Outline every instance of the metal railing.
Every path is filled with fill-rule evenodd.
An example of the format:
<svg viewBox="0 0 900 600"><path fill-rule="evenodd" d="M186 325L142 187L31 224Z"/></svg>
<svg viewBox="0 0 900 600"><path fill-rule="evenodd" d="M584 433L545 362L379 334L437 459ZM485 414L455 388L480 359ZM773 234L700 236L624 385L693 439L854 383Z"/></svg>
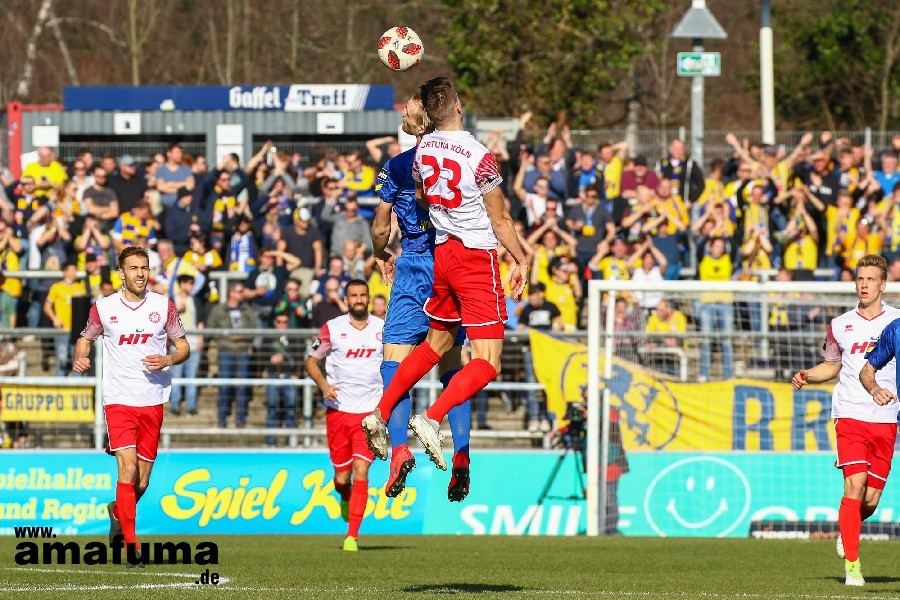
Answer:
<svg viewBox="0 0 900 600"><path fill-rule="evenodd" d="M289 447L309 446L316 440L323 440L325 432L321 422L320 399L316 383L304 375L302 361L295 366L297 379L279 378L272 375L264 344L276 337L287 336L298 341L291 346L305 359L307 346L319 332L313 329L283 330L265 328L243 330L221 329L193 329L185 331L189 336L200 335L205 339L201 355L205 365L196 377L173 377L172 386L197 388L201 421L189 422L169 418L164 426L162 447L170 447L174 440L189 438L206 438L263 435L273 437L287 437ZM102 381L105 367L102 356L103 343L94 344L93 372L88 376L52 377L57 361L52 349L52 341L62 335L69 336L71 332L45 328L1 328L0 336L16 341L21 347L15 360L16 368L7 370L0 379L0 385L75 387L93 386L94 399L93 446L99 449L104 446L105 428ZM297 426L292 428L253 427L262 424L263 413L251 411L246 427L230 429L214 425L213 416L218 405L218 389L224 386L243 386L247 391L247 399L259 402L267 388L292 387L297 389ZM219 376L217 339L237 334L260 343L247 357L249 376L241 378L224 378ZM89 425L85 423L64 424L37 420L26 427L38 442L49 435L53 443L65 442L74 434L76 442ZM498 419L503 425L498 428L480 432L474 437L501 440L542 440L543 433L526 432L523 427L510 426L509 419L517 416L496 414L491 408L491 417L496 428ZM523 395L528 392L541 393L544 387L537 383L520 383L516 381L498 381L489 385L487 390L495 399L502 393ZM436 369L414 388L414 401L433 403L442 388ZM522 371L523 354L514 346L507 359L515 365L507 370L506 376L519 380L516 374ZM511 344L517 344L523 336L511 335ZM271 407L263 405L264 413Z"/></svg>

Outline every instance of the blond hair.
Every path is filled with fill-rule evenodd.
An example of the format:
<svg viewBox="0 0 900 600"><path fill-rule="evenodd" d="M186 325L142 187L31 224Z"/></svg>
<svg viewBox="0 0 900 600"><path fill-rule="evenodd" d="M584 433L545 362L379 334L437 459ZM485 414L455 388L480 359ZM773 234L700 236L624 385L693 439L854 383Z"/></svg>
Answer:
<svg viewBox="0 0 900 600"><path fill-rule="evenodd" d="M857 264L857 273L860 267L874 267L879 269L880 275L882 281L887 281L888 264L885 258L876 254L868 254L860 259Z"/></svg>

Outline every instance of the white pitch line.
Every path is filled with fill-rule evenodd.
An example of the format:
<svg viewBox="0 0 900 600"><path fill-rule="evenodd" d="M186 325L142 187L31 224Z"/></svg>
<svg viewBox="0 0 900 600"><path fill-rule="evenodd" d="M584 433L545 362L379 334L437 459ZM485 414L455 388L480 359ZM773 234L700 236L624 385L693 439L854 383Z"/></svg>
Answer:
<svg viewBox="0 0 900 600"><path fill-rule="evenodd" d="M138 571L107 571L80 569L12 567L0 567L1 571L11 571L40 573L82 574L101 575L170 577L187 578L195 580L188 582L152 583L124 585L89 585L69 584L47 585L26 585L10 587L0 587L0 592L33 592L56 591L100 591L130 589L141 589L192 588L209 587L204 584L196 584L199 574L171 572L158 572L142 570ZM220 576L219 582L215 587L231 582L230 578Z"/></svg>
<svg viewBox="0 0 900 600"><path fill-rule="evenodd" d="M98 585L82 586L74 584L66 584L55 586L42 586L38 585L0 588L0 592L33 592L56 591L103 591L112 590L145 589L180 588L201 587L196 584L188 582L183 583L138 584L130 585Z"/></svg>
<svg viewBox="0 0 900 600"><path fill-rule="evenodd" d="M56 569L23 567L0 567L1 571L26 571L39 573L57 573L96 574L127 576L169 576L174 577L197 578L200 574L195 574L179 572L165 572L130 570L128 571L105 571L82 569L74 569L54 568Z"/></svg>
<svg viewBox="0 0 900 600"><path fill-rule="evenodd" d="M745 592L734 593L671 591L630 591L592 590L588 592L573 590L526 589L503 591L506 595L534 596L610 596L620 598L651 598L655 597L678 598L743 599L770 598L808 600L857 600L859 596L839 594L810 594L780 593L768 594ZM305 587L261 587L247 586L233 587L224 585L233 579L221 576L218 585L199 585L194 582L151 583L130 585L85 585L71 584L49 585L26 585L14 587L0 587L0 592L86 591L100 591L125 589L202 588L211 588L226 592L288 592L311 593L352 593L362 591L362 588L348 587L327 588ZM0 571L29 571L33 572L138 576L178 577L196 579L200 574L144 571L103 571L80 569L9 567L0 567ZM428 591L439 593L464 593L472 591L449 586L435 587ZM868 596L865 600L896 600L896 596L878 596ZM372 593L393 593L397 590L366 588L365 591Z"/></svg>

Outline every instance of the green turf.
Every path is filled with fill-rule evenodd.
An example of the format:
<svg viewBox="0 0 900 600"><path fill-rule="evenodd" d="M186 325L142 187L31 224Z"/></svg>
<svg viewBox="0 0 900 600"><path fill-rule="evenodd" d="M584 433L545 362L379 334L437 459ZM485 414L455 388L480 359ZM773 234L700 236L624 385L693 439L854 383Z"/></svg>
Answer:
<svg viewBox="0 0 900 600"><path fill-rule="evenodd" d="M220 563L214 570L231 580L218 586L195 586L195 578L178 578L173 573L197 574L197 565L153 565L140 572L113 566L96 567L74 566L14 568L15 539L0 537L0 598L28 598L151 599L219 594L234 598L340 598L344 600L406 598L601 598L670 599L674 598L759 599L900 598L900 574L897 569L900 544L892 542L864 542L862 561L866 588L848 588L843 585L843 562L836 557L832 541L687 540L683 539L615 538L392 536L362 536L359 553L343 553L341 536L217 536L210 539L219 545ZM165 587L175 583L188 584L188 588ZM206 538L182 538L194 544ZM90 538L71 538L84 545ZM141 541L162 541L159 537Z"/></svg>

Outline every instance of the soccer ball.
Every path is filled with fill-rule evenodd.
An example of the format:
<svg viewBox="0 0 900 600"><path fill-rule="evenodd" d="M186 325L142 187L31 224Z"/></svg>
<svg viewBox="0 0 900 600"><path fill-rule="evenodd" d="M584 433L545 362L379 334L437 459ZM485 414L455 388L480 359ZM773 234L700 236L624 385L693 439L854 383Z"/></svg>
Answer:
<svg viewBox="0 0 900 600"><path fill-rule="evenodd" d="M420 38L411 28L404 26L398 26L387 30L381 37L378 48L378 54L382 63L389 68L396 71L404 71L418 65L424 54L424 48Z"/></svg>

